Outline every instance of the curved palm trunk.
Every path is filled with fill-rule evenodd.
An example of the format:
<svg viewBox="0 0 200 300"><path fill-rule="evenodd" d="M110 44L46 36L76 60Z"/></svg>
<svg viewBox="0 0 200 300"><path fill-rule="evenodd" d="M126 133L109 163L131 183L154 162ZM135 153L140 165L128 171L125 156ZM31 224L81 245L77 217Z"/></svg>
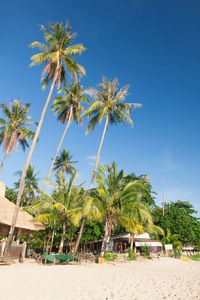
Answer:
<svg viewBox="0 0 200 300"><path fill-rule="evenodd" d="M83 216L80 229L75 245L73 251L74 255L76 253L80 242L80 240L82 236L85 223L85 219Z"/></svg>
<svg viewBox="0 0 200 300"><path fill-rule="evenodd" d="M101 256L104 257L105 252L109 251L108 250L108 245L110 241L111 235L111 223L109 219L107 221L106 219L105 230L104 239L103 239L101 251Z"/></svg>
<svg viewBox="0 0 200 300"><path fill-rule="evenodd" d="M48 172L47 178L49 178L53 167L57 156L62 144L66 133L68 129L71 124L73 117L73 110L71 106L70 111L70 115L68 120L67 125L64 131L58 147L53 159L53 160ZM45 181L44 186L42 191L44 194L45 190L47 184Z"/></svg>
<svg viewBox="0 0 200 300"><path fill-rule="evenodd" d="M12 242L14 234L14 230L15 228L20 206L21 198L23 191L24 182L26 174L26 172L30 163L31 159L35 146L37 142L40 131L44 118L47 109L50 101L55 84L57 77L59 65L59 62L58 62L53 80L47 99L43 109L42 112L38 126L29 151L28 155L22 174L20 182L18 194L15 208L13 216L9 234L4 253L4 259L10 258L9 257L9 252Z"/></svg>
<svg viewBox="0 0 200 300"><path fill-rule="evenodd" d="M105 135L108 125L108 117L107 115L104 129L102 135L102 136L99 147L96 160L95 165L92 176L89 188L89 190L91 190L93 186L96 175L96 172L99 160L101 150ZM78 235L74 248L74 252L75 254L77 250L80 242L81 237L82 237L85 221L85 218L83 215L81 226L81 228Z"/></svg>
<svg viewBox="0 0 200 300"><path fill-rule="evenodd" d="M63 254L63 249L65 237L66 227L66 223L64 220L62 228L62 234L60 243L59 247L58 254Z"/></svg>
<svg viewBox="0 0 200 300"><path fill-rule="evenodd" d="M0 173L4 165L7 155L8 157L8 152L7 150L2 161L0 168Z"/></svg>

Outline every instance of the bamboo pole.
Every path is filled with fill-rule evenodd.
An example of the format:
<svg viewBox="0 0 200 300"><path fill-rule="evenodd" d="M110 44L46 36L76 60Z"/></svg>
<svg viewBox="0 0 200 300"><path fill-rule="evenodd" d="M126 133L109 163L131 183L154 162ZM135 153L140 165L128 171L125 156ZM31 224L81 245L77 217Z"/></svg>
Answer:
<svg viewBox="0 0 200 300"><path fill-rule="evenodd" d="M164 182L164 175L163 178L163 215L164 217L165 209L165 195Z"/></svg>

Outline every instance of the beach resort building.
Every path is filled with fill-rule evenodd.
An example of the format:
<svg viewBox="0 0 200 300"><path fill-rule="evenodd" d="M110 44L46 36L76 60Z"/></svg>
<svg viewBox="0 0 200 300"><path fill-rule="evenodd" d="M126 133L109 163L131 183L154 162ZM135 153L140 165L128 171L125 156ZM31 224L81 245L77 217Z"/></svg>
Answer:
<svg viewBox="0 0 200 300"><path fill-rule="evenodd" d="M144 234L134 236L133 248L135 249L136 253L140 253L141 251L141 247L144 246L148 247L151 252L161 252L163 251L162 242L159 240L155 240L151 239L148 233L142 233ZM108 246L108 251L111 252L116 252L125 253L130 246L130 233L126 233L128 234L122 234L114 236L112 236ZM87 242L86 245L86 251L96 254L101 252L101 248L103 240L104 239L99 239L101 240Z"/></svg>
<svg viewBox="0 0 200 300"><path fill-rule="evenodd" d="M10 252L11 257L15 257L18 258L20 254L25 254L26 249L25 248L25 244L20 246L19 242L21 234L22 235L29 235L37 231L45 229L45 228L40 222L36 222L36 221L31 215L26 212L21 208L18 216L16 225L15 230L16 241L13 242L11 249L11 254ZM0 258L3 254L4 250L6 241L6 237L8 236L12 222L13 215L15 208L15 204L11 202L7 199L5 197L5 192L6 188L3 182L0 182L0 236L3 236L3 239L1 239L0 244Z"/></svg>

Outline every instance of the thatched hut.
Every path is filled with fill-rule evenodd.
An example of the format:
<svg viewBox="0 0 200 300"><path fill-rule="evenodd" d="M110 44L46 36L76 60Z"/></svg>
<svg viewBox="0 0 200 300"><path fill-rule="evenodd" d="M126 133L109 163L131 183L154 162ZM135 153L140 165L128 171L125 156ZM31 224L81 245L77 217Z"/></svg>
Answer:
<svg viewBox="0 0 200 300"><path fill-rule="evenodd" d="M11 202L7 199L5 197L5 186L3 182L0 182L0 235L7 236L9 232L12 221L14 211L15 207L15 204ZM36 221L31 215L26 212L21 208L19 212L16 224L15 231L17 233L19 229L22 236L23 235L24 235L32 233L41 230L45 229L43 225L39 222L36 222Z"/></svg>

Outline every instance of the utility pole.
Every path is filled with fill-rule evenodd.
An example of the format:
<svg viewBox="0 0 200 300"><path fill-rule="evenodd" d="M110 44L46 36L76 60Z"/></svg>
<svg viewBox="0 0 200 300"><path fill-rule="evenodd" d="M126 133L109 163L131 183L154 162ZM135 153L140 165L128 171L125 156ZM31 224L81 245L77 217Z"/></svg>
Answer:
<svg viewBox="0 0 200 300"><path fill-rule="evenodd" d="M164 175L163 178L163 215L164 217L165 209L165 196L164 183Z"/></svg>

